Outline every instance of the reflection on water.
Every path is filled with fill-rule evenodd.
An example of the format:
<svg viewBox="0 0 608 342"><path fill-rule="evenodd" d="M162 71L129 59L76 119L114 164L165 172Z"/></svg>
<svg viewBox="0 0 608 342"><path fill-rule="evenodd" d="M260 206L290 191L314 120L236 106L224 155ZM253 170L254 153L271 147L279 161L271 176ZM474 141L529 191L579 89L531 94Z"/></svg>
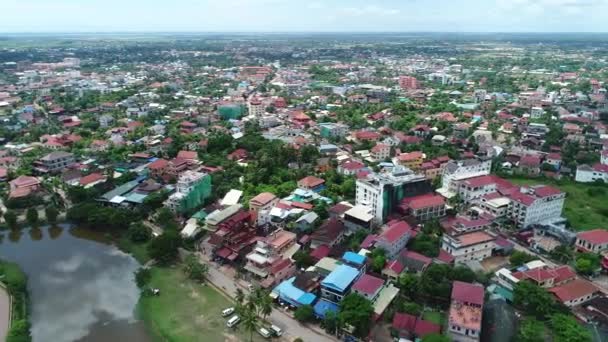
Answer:
<svg viewBox="0 0 608 342"><path fill-rule="evenodd" d="M109 244L99 243L105 241L102 235L89 233L85 231L64 226L57 228L30 229L29 234L24 234L27 230L7 233L9 238L4 240L0 246L0 257L17 262L28 275L28 286L30 291L32 332L34 341L135 341L150 341L142 324L134 319L134 309L139 297L139 292L133 280L133 274L139 265L133 258Z"/></svg>

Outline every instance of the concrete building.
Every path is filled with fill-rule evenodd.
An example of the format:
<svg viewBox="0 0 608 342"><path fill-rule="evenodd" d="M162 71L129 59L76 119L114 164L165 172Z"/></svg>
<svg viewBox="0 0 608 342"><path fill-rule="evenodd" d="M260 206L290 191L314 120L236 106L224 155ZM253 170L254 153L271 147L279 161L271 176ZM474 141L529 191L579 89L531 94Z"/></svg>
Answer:
<svg viewBox="0 0 608 342"><path fill-rule="evenodd" d="M577 167L575 179L576 182L589 183L597 181L602 181L608 184L608 165L599 163L592 166L586 165L580 165Z"/></svg>
<svg viewBox="0 0 608 342"><path fill-rule="evenodd" d="M377 224L382 224L389 214L393 212L403 198L407 195L415 195L426 192L429 188L426 178L423 174L418 174L407 168L400 166L396 166L391 171L382 173L374 173L365 178L358 179L356 183L356 205L366 206L372 208L372 213Z"/></svg>
<svg viewBox="0 0 608 342"><path fill-rule="evenodd" d="M453 283L448 321L448 330L451 340L455 342L475 342L480 340L482 323L482 319L484 300L484 290L483 286L459 281L454 281Z"/></svg>
<svg viewBox="0 0 608 342"><path fill-rule="evenodd" d="M445 199L441 196L434 194L426 194L417 196L405 198L401 203L400 208L405 215L409 215L415 218L419 221L427 221L445 216L446 210Z"/></svg>
<svg viewBox="0 0 608 342"><path fill-rule="evenodd" d="M176 192L171 195L164 203L166 207L176 212L181 213L194 209L202 204L206 198L210 196L212 191L211 184L211 176L205 173L188 170L180 175L176 184Z"/></svg>
<svg viewBox="0 0 608 342"><path fill-rule="evenodd" d="M463 264L472 261L481 261L491 256L494 245L495 237L483 231L477 231L454 236L445 233L442 238L442 249L446 251L454 257L454 262L457 264Z"/></svg>
<svg viewBox="0 0 608 342"><path fill-rule="evenodd" d="M253 98L249 101L248 106L248 111L250 116L259 117L263 116L264 112L265 114L265 109L263 105L262 101L257 98Z"/></svg>
<svg viewBox="0 0 608 342"><path fill-rule="evenodd" d="M399 79L399 85L401 89L406 90L414 90L419 88L419 82L416 77L412 76L400 76Z"/></svg>
<svg viewBox="0 0 608 342"><path fill-rule="evenodd" d="M349 293L351 288L354 283L361 275L358 269L343 264L336 267L321 283L321 297L331 302L340 303L345 296Z"/></svg>
<svg viewBox="0 0 608 342"><path fill-rule="evenodd" d="M600 253L608 250L608 231L603 229L596 229L592 230L578 233L576 239L575 246L578 250L583 252Z"/></svg>
<svg viewBox="0 0 608 342"><path fill-rule="evenodd" d="M279 199L275 195L271 193L265 192L266 193L261 193L253 198L249 202L249 208L252 212L254 217L254 226L260 224L264 224L268 222L270 218L261 217L259 216L264 216L264 213L269 213L272 208L278 203Z"/></svg>
<svg viewBox="0 0 608 342"><path fill-rule="evenodd" d="M558 189L548 186L543 185L532 187L521 187L519 192L514 192L509 195L511 202L509 210L511 217L518 227L523 228L527 227L532 224L540 223L544 221L560 218L562 213L563 208L565 201L566 194Z"/></svg>
<svg viewBox="0 0 608 342"><path fill-rule="evenodd" d="M394 223L393 223L376 238L375 247L384 249L386 252L386 257L390 260L394 259L405 247L410 239L415 235L412 228L406 221L399 221Z"/></svg>
<svg viewBox="0 0 608 342"><path fill-rule="evenodd" d="M57 151L50 153L38 160L35 164L35 169L40 172L45 173L51 172L56 172L60 171L68 166L73 164L75 161L73 154L68 152L60 151Z"/></svg>
<svg viewBox="0 0 608 342"><path fill-rule="evenodd" d="M460 182L467 179L491 174L490 173L492 164L491 159L476 158L474 159L469 159L457 161L449 161L446 165L442 173L442 187L436 191L445 197L450 198L457 194Z"/></svg>

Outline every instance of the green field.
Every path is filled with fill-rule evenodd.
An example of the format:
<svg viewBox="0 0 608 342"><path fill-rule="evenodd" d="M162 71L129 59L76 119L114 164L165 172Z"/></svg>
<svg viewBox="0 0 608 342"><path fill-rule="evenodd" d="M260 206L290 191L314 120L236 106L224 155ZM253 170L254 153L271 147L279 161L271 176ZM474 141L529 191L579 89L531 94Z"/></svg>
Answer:
<svg viewBox="0 0 608 342"><path fill-rule="evenodd" d="M425 310L422 314L423 319L439 325L443 326L445 318L443 313L438 311L431 311Z"/></svg>
<svg viewBox="0 0 608 342"><path fill-rule="evenodd" d="M556 181L545 179L515 178L508 179L515 184L524 185L530 185L545 184L555 186L559 188L567 193L563 214L568 220L573 229L580 231L598 228L608 229L608 187L602 185L578 183L571 181Z"/></svg>
<svg viewBox="0 0 608 342"><path fill-rule="evenodd" d="M158 340L178 342L201 341L217 342L232 341L249 341L249 334L239 325L236 330L227 328L225 324L227 319L223 318L220 313L223 309L233 306L231 302L216 290L211 287L192 282L185 277L179 268L165 268L153 267L150 286L161 290L161 295L150 297L142 296L138 305L138 314ZM254 341L266 341L255 331L253 337Z"/></svg>

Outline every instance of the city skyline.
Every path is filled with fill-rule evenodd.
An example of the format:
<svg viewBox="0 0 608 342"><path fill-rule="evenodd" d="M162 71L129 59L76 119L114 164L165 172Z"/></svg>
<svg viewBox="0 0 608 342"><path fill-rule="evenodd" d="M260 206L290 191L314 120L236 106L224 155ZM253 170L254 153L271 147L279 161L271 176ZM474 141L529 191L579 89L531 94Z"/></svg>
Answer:
<svg viewBox="0 0 608 342"><path fill-rule="evenodd" d="M0 32L8 33L31 32L267 32L533 32L608 32L608 25L599 14L608 9L608 0L467 0L459 1L437 0L424 1L414 0L399 1L395 0L364 1L360 0L309 1L304 3L293 0L238 0L210 1L176 0L169 3L157 0L146 1L136 0L127 2L91 0L85 3L73 0L60 0L50 3L40 0L19 1L15 0L6 0L3 9L4 18L0 24Z"/></svg>

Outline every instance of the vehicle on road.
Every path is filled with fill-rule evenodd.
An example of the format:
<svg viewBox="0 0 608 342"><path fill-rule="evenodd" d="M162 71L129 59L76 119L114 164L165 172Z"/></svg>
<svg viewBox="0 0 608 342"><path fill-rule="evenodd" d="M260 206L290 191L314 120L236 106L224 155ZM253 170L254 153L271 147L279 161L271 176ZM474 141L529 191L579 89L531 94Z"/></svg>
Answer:
<svg viewBox="0 0 608 342"><path fill-rule="evenodd" d="M278 337L282 336L283 334L283 330L281 328L274 324L272 324L270 328L270 329L273 333L275 335Z"/></svg>
<svg viewBox="0 0 608 342"><path fill-rule="evenodd" d="M229 307L231 308L227 308L222 311L222 317L225 317L230 316L233 312L234 314L235 309L234 307Z"/></svg>
<svg viewBox="0 0 608 342"><path fill-rule="evenodd" d="M237 315L233 315L227 322L227 327L231 328L238 324L240 321L240 317Z"/></svg>
<svg viewBox="0 0 608 342"><path fill-rule="evenodd" d="M259 327L257 330L259 334L265 338L270 338L271 336L271 334L269 330L263 327Z"/></svg>

